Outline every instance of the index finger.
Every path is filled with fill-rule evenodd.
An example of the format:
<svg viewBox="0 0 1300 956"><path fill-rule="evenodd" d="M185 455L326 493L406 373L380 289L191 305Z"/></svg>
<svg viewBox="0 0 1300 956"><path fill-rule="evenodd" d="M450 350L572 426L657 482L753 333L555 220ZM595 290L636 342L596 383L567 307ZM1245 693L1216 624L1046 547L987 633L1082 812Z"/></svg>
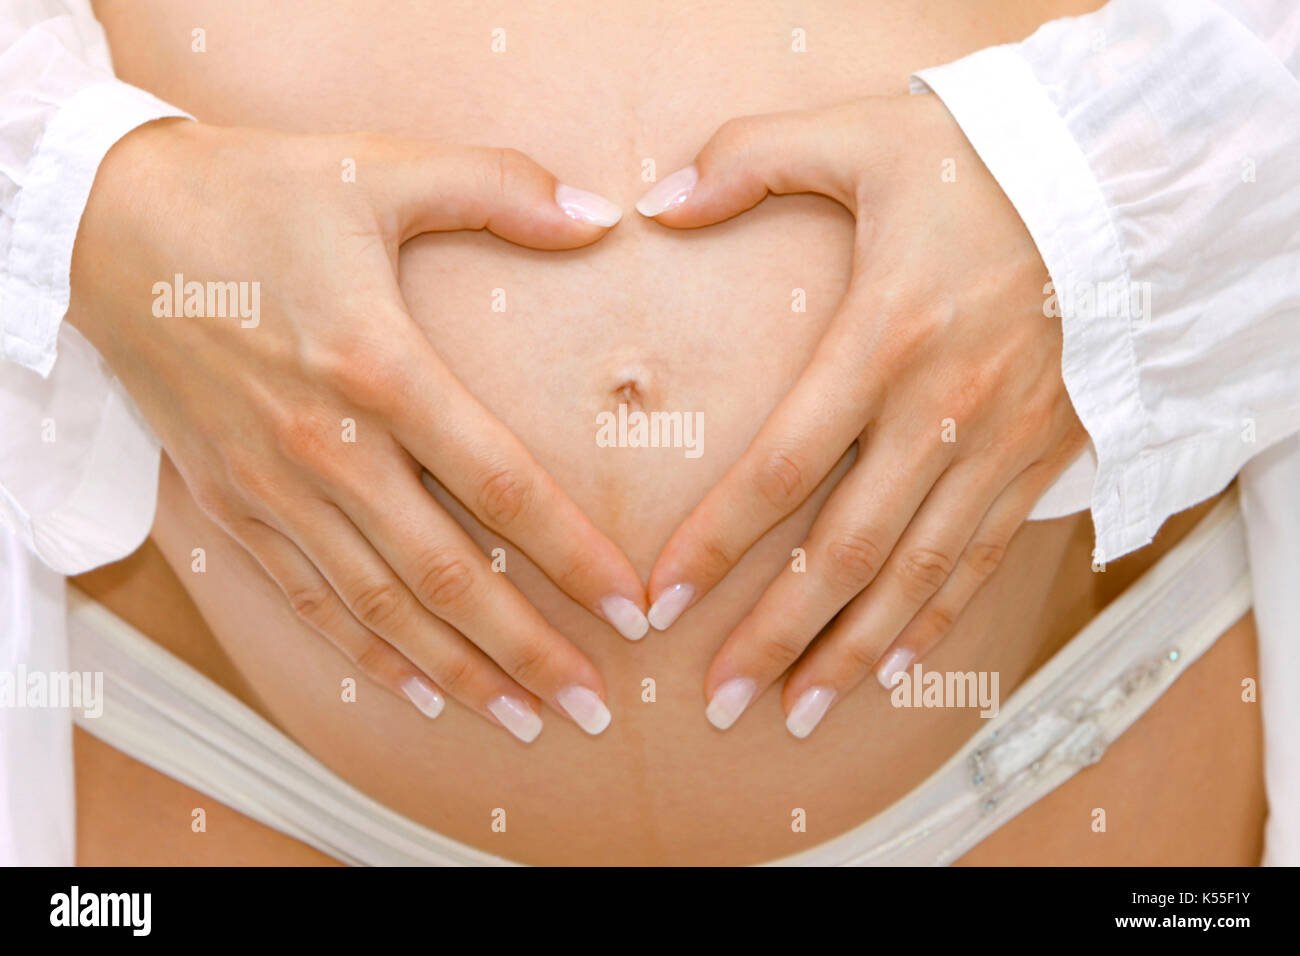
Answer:
<svg viewBox="0 0 1300 956"><path fill-rule="evenodd" d="M864 373L866 348L859 329L842 318L846 310L866 307L850 294L799 380L770 416L744 454L674 532L652 569L648 588L654 602L648 614L649 624L661 631L670 626L680 614L722 580L762 535L803 503L865 429L880 399L880 378Z"/></svg>
<svg viewBox="0 0 1300 956"><path fill-rule="evenodd" d="M563 591L588 610L607 621L627 639L638 640L648 632L643 582L622 550L600 531L535 459L514 434L465 388L430 347L419 357L424 373L406 378L401 404L392 410L393 433L403 446L488 528L515 544Z"/></svg>

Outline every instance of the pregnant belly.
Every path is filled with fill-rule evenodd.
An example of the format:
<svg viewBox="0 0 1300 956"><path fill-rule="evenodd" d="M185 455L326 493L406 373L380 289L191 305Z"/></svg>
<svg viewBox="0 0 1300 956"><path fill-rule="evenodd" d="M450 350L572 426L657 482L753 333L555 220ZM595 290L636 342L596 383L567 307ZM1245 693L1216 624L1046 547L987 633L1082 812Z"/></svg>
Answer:
<svg viewBox="0 0 1300 956"><path fill-rule="evenodd" d="M339 692L351 669L324 642L298 625L258 568L198 512L174 474L166 469L155 539L238 674L224 680L341 775L402 813L458 839L518 860L556 862L750 862L804 849L862 821L916 784L978 727L973 710L899 711L876 685L865 686L838 705L813 737L797 742L786 733L775 687L726 735L705 722L702 675L712 654L802 539L847 459L804 508L767 534L726 582L668 632L629 646L562 596L519 553L484 531L446 495L434 492L485 549L504 547L511 580L602 669L615 719L606 734L592 740L554 714L529 748L453 705L433 724L371 687L349 702ZM426 139L521 148L568 182L604 193L631 209L652 167L659 177L686 163L715 127L734 114L832 104L866 94L903 91L908 71L1024 35L1044 19L1097 6L1090 2L825 4L791 21L784 4L688 5L567 3L548 10L493 4L172 2L97 2L121 76L213 122L309 131L372 129ZM465 384L511 428L644 575L673 528L742 451L803 367L848 281L852 219L830 201L804 196L768 200L754 213L710 230L673 234L633 215L589 250L534 253L477 233L422 237L403 248L400 282L412 313ZM1079 518L1027 526L932 667L1000 671L1003 696L1092 612L1087 521ZM677 413L698 428L676 447L630 447L598 441L598 415L638 410ZM188 573L194 547L207 548L207 573ZM806 30L807 53L791 50L795 29ZM790 827L796 807L808 817L806 833ZM506 832L491 828L497 810L505 810ZM205 52L193 52L195 30L202 30Z"/></svg>

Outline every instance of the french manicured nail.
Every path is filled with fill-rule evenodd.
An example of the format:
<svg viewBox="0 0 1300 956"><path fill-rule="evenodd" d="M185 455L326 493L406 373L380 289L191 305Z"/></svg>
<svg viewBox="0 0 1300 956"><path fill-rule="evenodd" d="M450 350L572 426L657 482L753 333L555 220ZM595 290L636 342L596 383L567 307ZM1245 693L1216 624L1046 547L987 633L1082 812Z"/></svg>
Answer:
<svg viewBox="0 0 1300 956"><path fill-rule="evenodd" d="M557 692L557 699L564 711L588 734L597 735L607 728L611 720L610 712L599 696L588 688L577 685L570 685Z"/></svg>
<svg viewBox="0 0 1300 956"><path fill-rule="evenodd" d="M521 701L502 695L488 703L487 709L507 730L523 742L528 743L535 739L542 729L542 720L534 711Z"/></svg>
<svg viewBox="0 0 1300 956"><path fill-rule="evenodd" d="M627 598L615 595L604 598L600 605L601 612L609 622L626 640L637 641L644 637L649 629L649 622L637 605Z"/></svg>
<svg viewBox="0 0 1300 956"><path fill-rule="evenodd" d="M597 194L558 183L555 190L555 201L569 217L578 221L606 228L614 226L622 217L622 208L612 201Z"/></svg>
<svg viewBox="0 0 1300 956"><path fill-rule="evenodd" d="M691 165L675 172L659 182L636 203L636 211L647 217L654 217L685 202L698 182L699 176L695 166Z"/></svg>
<svg viewBox="0 0 1300 956"><path fill-rule="evenodd" d="M834 699L836 693L828 687L819 686L808 689L801 695L788 716L786 726L789 732L794 736L801 739L807 737L823 718Z"/></svg>
<svg viewBox="0 0 1300 956"><path fill-rule="evenodd" d="M647 616L649 624L662 632L672 625L689 604L695 592L693 586L683 583L672 586L662 591L651 607Z"/></svg>
<svg viewBox="0 0 1300 956"><path fill-rule="evenodd" d="M750 702L756 690L756 684L752 679L740 677L727 680L716 689L706 709L706 716L710 723L721 730L726 730L738 719Z"/></svg>
<svg viewBox="0 0 1300 956"><path fill-rule="evenodd" d="M903 648L898 648L887 654L878 665L876 669L876 676L881 685L887 689L892 689L896 680L905 672L915 658L915 653L909 649Z"/></svg>
<svg viewBox="0 0 1300 956"><path fill-rule="evenodd" d="M442 711L445 705L444 699L428 681L418 676L411 676L401 682L401 689L416 707L429 718L436 718Z"/></svg>

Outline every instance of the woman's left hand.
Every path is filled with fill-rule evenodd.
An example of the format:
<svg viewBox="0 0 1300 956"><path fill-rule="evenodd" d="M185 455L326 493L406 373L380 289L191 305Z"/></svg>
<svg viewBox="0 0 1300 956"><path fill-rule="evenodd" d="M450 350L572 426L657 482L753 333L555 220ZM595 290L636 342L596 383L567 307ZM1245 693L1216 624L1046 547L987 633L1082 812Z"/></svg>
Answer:
<svg viewBox="0 0 1300 956"><path fill-rule="evenodd" d="M768 194L816 192L838 201L857 217L852 276L847 292L806 370L743 455L673 534L650 574L651 623L662 630L724 577L754 542L807 498L856 441L859 456L823 506L805 543L806 572L784 569L722 646L706 674L707 717L723 730L770 684L793 666L782 697L789 730L801 738L872 669L884 684L941 640L1001 557L1038 498L1083 447L1086 437L1061 380L1061 327L1045 308L1050 277L1018 214L936 96L872 98L832 109L746 117L723 124L692 165L657 184L637 207L673 229L723 222L757 204Z"/></svg>

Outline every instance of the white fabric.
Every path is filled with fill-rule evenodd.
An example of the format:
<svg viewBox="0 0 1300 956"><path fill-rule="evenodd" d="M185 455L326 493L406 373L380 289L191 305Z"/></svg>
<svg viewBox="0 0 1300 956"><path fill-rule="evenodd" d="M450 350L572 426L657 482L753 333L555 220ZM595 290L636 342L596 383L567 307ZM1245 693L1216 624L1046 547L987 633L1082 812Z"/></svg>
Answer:
<svg viewBox="0 0 1300 956"><path fill-rule="evenodd" d="M509 862L463 845L408 820L349 785L247 705L72 586L68 593L68 629L71 665L75 670L104 673L104 707L100 717L75 716L78 726L110 746L264 824L301 841L342 862L355 865L489 865Z"/></svg>
<svg viewBox="0 0 1300 956"><path fill-rule="evenodd" d="M1296 494L1300 486L1300 438L1293 437L1253 459L1243 470L1239 484L1246 525L1255 604L1254 612L1259 639L1259 670L1261 677L1261 702L1265 734L1265 776L1270 808L1265 837L1265 865L1300 865L1300 729L1300 576L1300 517Z"/></svg>
<svg viewBox="0 0 1300 956"><path fill-rule="evenodd" d="M147 93L114 79L106 40L86 0L5 0L0 16L0 359L0 415L0 669L9 673L66 671L63 573L72 573L114 560L134 550L148 533L155 504L159 445L128 397L88 342L62 320L68 306L71 254L80 220L100 160L119 138L146 121L184 114ZM0 707L0 864L71 864L75 858L70 725L66 711Z"/></svg>
<svg viewBox="0 0 1300 956"><path fill-rule="evenodd" d="M1300 429L1297 309L1300 112L1296 78L1300 12L1290 0L1210 3L1206 0L1117 0L1096 15L1049 24L1024 43L986 51L920 76L944 98L1030 227L1059 288L1120 278L1153 283L1153 317L1141 324L1065 316L1064 378L1094 445L1045 496L1034 515L1043 518L1091 506L1102 557L1112 559L1147 542L1165 517L1219 490L1250 458ZM112 78L107 46L86 0L7 0L0 14L0 356L0 456L0 521L24 548L5 545L0 573L16 603L0 639L0 660L18 661L64 642L62 626L38 611L60 586L53 574L79 572L126 555L147 536L155 503L159 445L122 388L85 340L65 323L71 246L94 172L111 143L146 119L182 113ZM1293 436L1271 469L1241 471L1249 515L1266 515L1284 530L1250 529L1263 662L1263 704L1266 721L1272 859L1300 864L1300 733L1300 697L1283 698L1300 674L1294 645L1300 619L1289 585L1299 573L1300 503L1296 495L1300 443ZM58 814L67 840L49 842L45 860L68 863L72 845L71 792L40 745L24 746L12 715L0 710L6 804ZM0 851L19 845L20 817L0 815ZM1255 441L1244 443L1245 419L1252 423ZM1241 181L1250 162L1257 181Z"/></svg>
<svg viewBox="0 0 1300 956"><path fill-rule="evenodd" d="M1148 543L1165 518L1218 492L1238 473L1246 506L1260 646L1260 701L1266 729L1266 780L1270 804L1268 860L1300 865L1300 601L1300 327L1300 4L1291 0L1115 0L1094 14L1048 23L1022 43L990 48L914 76L913 92L933 91L942 99L1023 218L1044 259L1056 290L1150 289L1150 314L1086 308L1086 300L1062 299L1063 375L1072 400L1092 445L1039 503L1032 517L1045 518L1091 507L1100 559L1112 560Z"/></svg>
<svg viewBox="0 0 1300 956"><path fill-rule="evenodd" d="M159 453L157 440L135 410L134 404L90 344L62 320L70 299L69 272L76 233L100 160L119 138L146 121L186 114L114 78L106 40L86 0L24 0L7 3L0 19L0 358L0 410L0 524L14 533L53 570L72 574L122 557L140 544L152 523Z"/></svg>
<svg viewBox="0 0 1300 956"><path fill-rule="evenodd" d="M850 831L799 854L772 861L776 865L944 865L954 861L1029 806L1091 764L1251 607L1251 587L1243 526L1235 492L1228 496L1182 541L1090 623L1018 689L958 752L895 804ZM466 846L395 813L349 785L243 703L75 589L69 599L70 660L74 670L104 673L103 714L77 720L79 726L105 743L264 824L300 840L345 863L364 865L498 865L510 862Z"/></svg>
<svg viewBox="0 0 1300 956"><path fill-rule="evenodd" d="M0 865L71 865L74 860L74 783L72 753L72 725L66 709L0 707ZM17 675L23 671L53 674L67 672L65 579L35 561L16 537L0 530L0 673Z"/></svg>

